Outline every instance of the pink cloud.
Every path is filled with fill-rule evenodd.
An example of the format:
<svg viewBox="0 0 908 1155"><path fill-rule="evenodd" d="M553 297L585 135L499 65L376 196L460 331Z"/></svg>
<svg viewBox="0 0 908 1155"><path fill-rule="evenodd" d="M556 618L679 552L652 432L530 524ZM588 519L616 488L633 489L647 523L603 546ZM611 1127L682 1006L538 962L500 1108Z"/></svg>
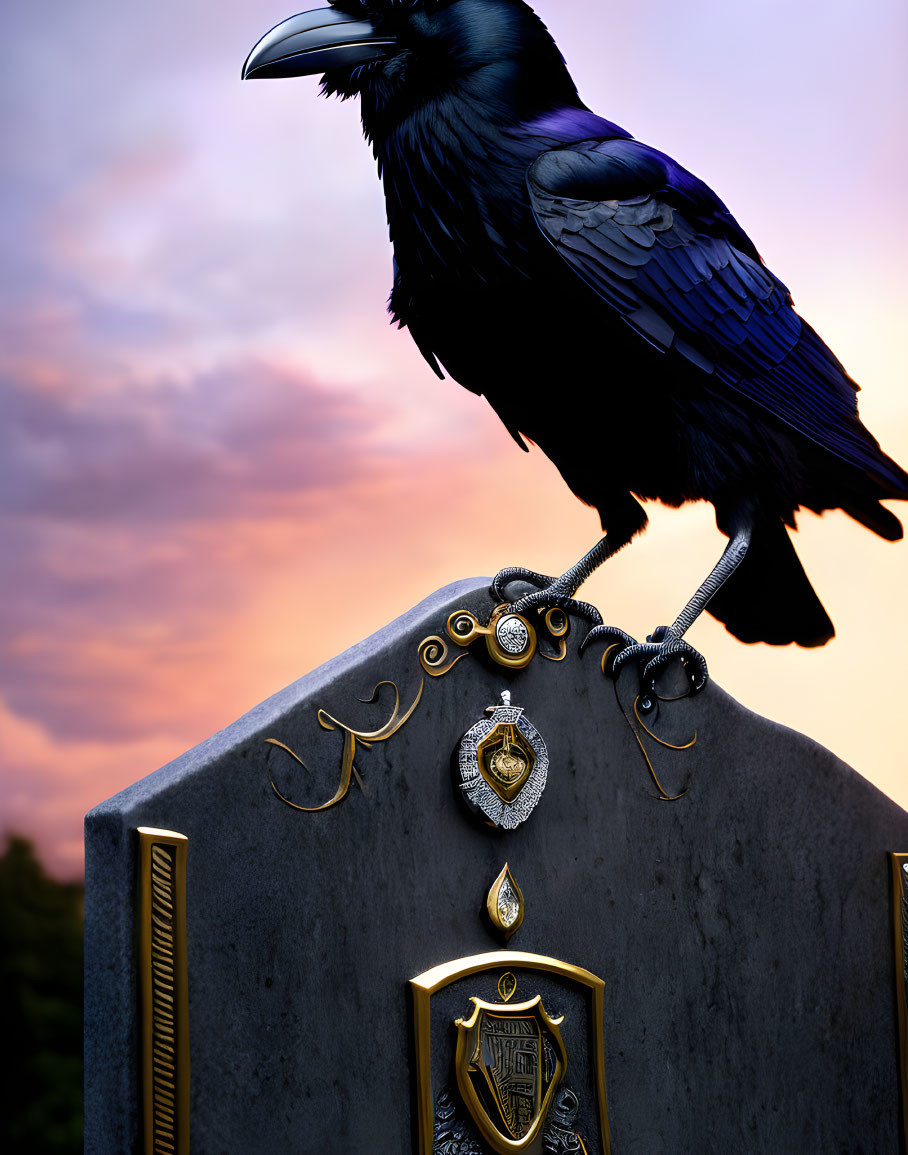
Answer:
<svg viewBox="0 0 908 1155"><path fill-rule="evenodd" d="M74 878L81 874L83 857L80 815L85 811L87 799L113 793L122 786L123 766L133 767L137 778L147 766L163 764L171 747L167 742L151 736L132 742L116 742L105 739L61 745L39 725L20 717L0 698L0 813L2 817L1 833L19 831L39 840L42 854L50 870L61 877Z"/></svg>
<svg viewBox="0 0 908 1155"><path fill-rule="evenodd" d="M507 435L488 420L497 437L481 435L465 448L457 432L393 446L393 414L339 386L331 390L292 367L242 362L181 382L161 381L102 394L38 392L0 380L0 516L9 548L0 578L0 691L17 714L62 741L125 741L164 731L185 739L199 719L228 721L217 705L230 701L238 714L246 706L232 671L240 637L248 645L247 606L271 605L276 574L284 596L296 596L283 585L314 581L329 600L343 579L336 558L349 541L348 557L384 552L393 534L421 538L439 509L447 519L469 522L478 486L467 480L452 494L449 478L477 453L487 464L512 451ZM410 551L424 565L432 546Z"/></svg>

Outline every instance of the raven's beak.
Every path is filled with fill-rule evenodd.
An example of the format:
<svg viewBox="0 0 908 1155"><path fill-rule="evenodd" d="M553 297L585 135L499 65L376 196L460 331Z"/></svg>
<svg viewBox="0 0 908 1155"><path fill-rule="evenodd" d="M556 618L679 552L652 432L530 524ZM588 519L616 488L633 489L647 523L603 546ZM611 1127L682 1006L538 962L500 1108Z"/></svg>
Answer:
<svg viewBox="0 0 908 1155"><path fill-rule="evenodd" d="M331 8L325 8L298 14L277 25L254 46L243 67L242 78L286 77L315 74L341 66L354 66L385 55L388 48L396 43L393 37L378 35L371 23Z"/></svg>

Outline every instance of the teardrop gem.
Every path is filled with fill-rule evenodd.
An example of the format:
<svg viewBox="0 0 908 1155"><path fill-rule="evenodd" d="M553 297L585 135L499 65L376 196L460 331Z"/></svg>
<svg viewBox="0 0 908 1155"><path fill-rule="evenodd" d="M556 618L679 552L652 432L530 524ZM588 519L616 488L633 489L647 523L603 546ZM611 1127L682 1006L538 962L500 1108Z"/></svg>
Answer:
<svg viewBox="0 0 908 1155"><path fill-rule="evenodd" d="M490 919L494 927L503 934L506 941L513 935L522 923L525 912L523 895L512 874L507 862L488 892L486 907Z"/></svg>

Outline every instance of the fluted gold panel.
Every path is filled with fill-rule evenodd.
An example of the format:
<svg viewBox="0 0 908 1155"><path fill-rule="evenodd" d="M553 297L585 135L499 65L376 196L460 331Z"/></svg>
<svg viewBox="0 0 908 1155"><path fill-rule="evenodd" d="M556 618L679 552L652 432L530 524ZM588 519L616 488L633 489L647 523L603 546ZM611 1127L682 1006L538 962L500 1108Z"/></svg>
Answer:
<svg viewBox="0 0 908 1155"><path fill-rule="evenodd" d="M189 1149L189 1057L185 887L188 838L177 832L139 827L139 914L140 942L139 959L142 1008L142 1062L144 1142L144 1155L186 1155Z"/></svg>

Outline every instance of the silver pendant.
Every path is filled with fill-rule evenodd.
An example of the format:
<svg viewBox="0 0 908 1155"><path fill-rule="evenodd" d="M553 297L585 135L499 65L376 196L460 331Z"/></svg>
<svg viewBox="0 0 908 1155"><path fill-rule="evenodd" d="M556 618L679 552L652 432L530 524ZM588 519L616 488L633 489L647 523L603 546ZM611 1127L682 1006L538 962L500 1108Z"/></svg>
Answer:
<svg viewBox="0 0 908 1155"><path fill-rule="evenodd" d="M519 706L511 706L510 691L501 691L501 704L487 709L488 717L476 722L461 739L457 753L455 777L467 805L486 823L502 829L514 829L527 819L539 801L547 780L548 756L544 740Z"/></svg>

